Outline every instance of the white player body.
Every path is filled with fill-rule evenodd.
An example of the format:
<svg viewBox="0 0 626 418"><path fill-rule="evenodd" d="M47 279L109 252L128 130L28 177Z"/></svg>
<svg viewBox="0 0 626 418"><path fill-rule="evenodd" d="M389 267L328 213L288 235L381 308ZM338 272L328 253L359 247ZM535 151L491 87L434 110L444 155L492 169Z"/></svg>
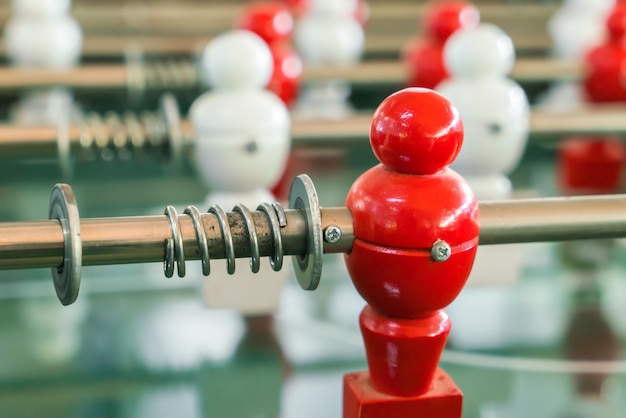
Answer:
<svg viewBox="0 0 626 418"><path fill-rule="evenodd" d="M4 41L8 56L13 65L25 70L38 68L63 69L75 66L78 62L82 45L82 33L78 24L69 13L71 0L12 0L13 15L6 25L4 35ZM72 96L69 90L61 88L34 90L24 96L13 110L13 118L16 123L25 124L56 124L61 117L67 117L67 113L72 110Z"/></svg>
<svg viewBox="0 0 626 418"><path fill-rule="evenodd" d="M616 0L564 0L563 5L548 22L548 31L551 37L553 46L552 53L555 58L572 62L582 62L590 48L602 43L606 35L606 18ZM560 109L567 110L581 106L584 102L582 91L578 82L560 82L551 87L541 102L545 106L558 110Z"/></svg>
<svg viewBox="0 0 626 418"><path fill-rule="evenodd" d="M481 24L477 28L461 30L450 37L444 49L444 60L451 77L439 85L436 89L450 100L457 108L463 121L465 133L463 146L457 158L451 167L461 174L473 189L479 201L508 199L512 197L512 187L507 175L518 163L524 151L529 130L530 107L526 96L521 87L506 77L514 65L515 53L512 41L502 30L491 24ZM457 321L465 322L464 317L473 324L481 324L480 330L468 323L459 323L452 329L451 340L458 345L476 348L489 347L510 341L509 311L512 301L509 289L501 286L515 284L520 273L522 254L520 246L512 245L479 247L468 285L475 288L466 289L450 307L451 316Z"/></svg>
<svg viewBox="0 0 626 418"><path fill-rule="evenodd" d="M69 13L70 0L12 0L12 16L5 26L4 41L8 57L12 64L24 70L42 68L62 69L74 66L78 61L82 45L82 34L79 26ZM29 348L36 361L42 364L57 364L71 361L80 349L80 328L88 313L88 299L84 298L69 309L60 305L55 297L33 297L24 300L18 307L18 316L30 339ZM65 123L72 109L72 95L68 90L60 88L31 91L22 96L12 110L12 118L15 123L35 125ZM20 210L27 210L31 205L24 205ZM27 273L27 279L33 279L32 273Z"/></svg>
<svg viewBox="0 0 626 418"><path fill-rule="evenodd" d="M356 16L358 5L358 0L310 0L306 14L296 24L294 32L294 43L306 66L311 67L349 67L358 63L362 55L364 47L364 31ZM295 110L296 116L304 118L324 118L337 119L347 116L351 110L347 101L351 90L349 84L343 80L331 80L333 81L316 83L305 86Z"/></svg>
<svg viewBox="0 0 626 418"><path fill-rule="evenodd" d="M216 37L204 51L202 65L206 78L213 89L198 98L191 107L189 117L196 133L195 152L197 168L211 191L206 201L207 205L220 204L228 211L237 203L242 203L253 211L260 202L272 202L276 200L268 190L278 179L286 163L290 147L290 129L291 125L287 108L277 96L264 89L270 79L273 64L271 53L264 41L252 32L237 30ZM260 315L274 312L277 308L280 296L288 271L274 272L268 263L262 263L259 274L253 274L246 259L238 259L235 273L231 276L218 266L212 267L211 276L203 281L203 297L209 307L235 309L247 315Z"/></svg>

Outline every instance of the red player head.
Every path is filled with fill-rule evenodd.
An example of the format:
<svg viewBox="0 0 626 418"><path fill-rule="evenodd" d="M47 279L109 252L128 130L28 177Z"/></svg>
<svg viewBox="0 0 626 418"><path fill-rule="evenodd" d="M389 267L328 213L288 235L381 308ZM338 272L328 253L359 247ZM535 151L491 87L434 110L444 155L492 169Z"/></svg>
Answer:
<svg viewBox="0 0 626 418"><path fill-rule="evenodd" d="M407 69L408 77L407 85L435 89L439 83L448 78L448 73L444 64L443 55L443 49L448 38L459 29L467 29L475 27L480 23L480 15L478 9L471 4L463 1L456 0L452 1L441 1L433 3L428 9L423 19L424 31L424 38L411 41L404 50L403 57Z"/></svg>
<svg viewBox="0 0 626 418"><path fill-rule="evenodd" d="M621 41L625 39L626 33L626 2L622 1L616 4L613 8L608 16L607 21L607 31L609 39L615 41Z"/></svg>
<svg viewBox="0 0 626 418"><path fill-rule="evenodd" d="M294 23L293 18L287 6L280 2L253 2L245 6L235 24L236 29L243 29L251 31L257 34L269 44L285 41L290 38L293 30Z"/></svg>
<svg viewBox="0 0 626 418"><path fill-rule="evenodd" d="M307 12L309 0L282 0L282 2L290 9L291 13L295 16L300 16Z"/></svg>
<svg viewBox="0 0 626 418"><path fill-rule="evenodd" d="M370 140L375 154L382 164L366 172L355 182L348 195L347 202L354 219L356 241L352 252L345 258L355 285L361 294L376 311L393 317L416 318L446 307L457 296L466 281L473 263L478 238L478 218L477 205L472 191L462 178L447 167L457 155L462 144L463 128L459 113L447 99L432 90L417 88L408 88L393 94L383 101L374 114L370 134ZM449 256L445 261L437 260L435 254L440 249Z"/></svg>
<svg viewBox="0 0 626 418"><path fill-rule="evenodd" d="M431 4L426 13L423 20L425 36L444 42L456 31L463 28L472 28L477 26L480 22L480 14L477 8L473 5L464 1L455 0L449 1L443 0Z"/></svg>
<svg viewBox="0 0 626 418"><path fill-rule="evenodd" d="M585 58L586 64L586 72L583 85L588 99L593 102L626 102L626 3L618 2L609 14L606 22L608 35L605 43L591 49Z"/></svg>

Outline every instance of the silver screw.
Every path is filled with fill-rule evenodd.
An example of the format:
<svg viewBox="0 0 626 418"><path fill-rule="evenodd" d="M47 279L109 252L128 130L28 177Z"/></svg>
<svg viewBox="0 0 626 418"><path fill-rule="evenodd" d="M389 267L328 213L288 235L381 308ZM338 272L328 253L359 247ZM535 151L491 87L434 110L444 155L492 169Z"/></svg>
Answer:
<svg viewBox="0 0 626 418"><path fill-rule="evenodd" d="M333 225L330 225L324 229L324 240L329 243L334 243L338 242L341 238L342 237L342 233L341 229L337 226Z"/></svg>
<svg viewBox="0 0 626 418"><path fill-rule="evenodd" d="M451 248L448 243L444 241L439 239L433 245L431 251L431 255L433 259L437 262L445 262L450 258L451 254Z"/></svg>

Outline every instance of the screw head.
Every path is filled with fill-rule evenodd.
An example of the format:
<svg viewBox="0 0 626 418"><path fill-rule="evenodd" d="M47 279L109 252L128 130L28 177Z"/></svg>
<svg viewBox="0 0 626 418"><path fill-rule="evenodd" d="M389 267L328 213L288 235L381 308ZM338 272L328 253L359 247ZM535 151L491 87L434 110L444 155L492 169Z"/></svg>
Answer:
<svg viewBox="0 0 626 418"><path fill-rule="evenodd" d="M337 226L333 225L330 225L324 229L324 240L329 243L334 243L338 242L341 238L342 237L342 233L341 229Z"/></svg>
<svg viewBox="0 0 626 418"><path fill-rule="evenodd" d="M450 258L451 254L451 249L450 245L446 242L442 240L437 240L433 245L431 251L431 255L433 259L437 262L445 262Z"/></svg>

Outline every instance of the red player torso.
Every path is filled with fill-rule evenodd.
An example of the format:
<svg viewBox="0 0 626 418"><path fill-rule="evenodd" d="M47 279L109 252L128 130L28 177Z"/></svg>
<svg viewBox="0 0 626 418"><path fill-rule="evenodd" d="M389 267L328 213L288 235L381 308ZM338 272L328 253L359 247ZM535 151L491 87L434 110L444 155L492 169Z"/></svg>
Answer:
<svg viewBox="0 0 626 418"><path fill-rule="evenodd" d="M410 318L422 317L445 307L454 300L463 287L469 275L477 247L478 228L478 214L476 202L471 190L460 176L448 168L431 175L417 175L397 173L379 165L362 175L354 184L345 203L350 208L354 220L356 240L351 253L346 256L347 267L359 292L374 309L393 317ZM436 262L431 256L432 246L439 240L443 240L451 247L452 255L446 262Z"/></svg>
<svg viewBox="0 0 626 418"><path fill-rule="evenodd" d="M276 1L252 2L245 7L235 23L236 28L249 30L257 34L267 43L271 50L274 63L274 68L270 82L267 88L278 96L288 107L292 105L297 97L303 69L302 62L299 56L291 46L289 42L293 29L294 21L287 5Z"/></svg>
<svg viewBox="0 0 626 418"><path fill-rule="evenodd" d="M614 6L607 19L607 42L592 49L586 56L586 73L584 81L585 92L591 102L621 102L626 101L626 4L620 2Z"/></svg>

